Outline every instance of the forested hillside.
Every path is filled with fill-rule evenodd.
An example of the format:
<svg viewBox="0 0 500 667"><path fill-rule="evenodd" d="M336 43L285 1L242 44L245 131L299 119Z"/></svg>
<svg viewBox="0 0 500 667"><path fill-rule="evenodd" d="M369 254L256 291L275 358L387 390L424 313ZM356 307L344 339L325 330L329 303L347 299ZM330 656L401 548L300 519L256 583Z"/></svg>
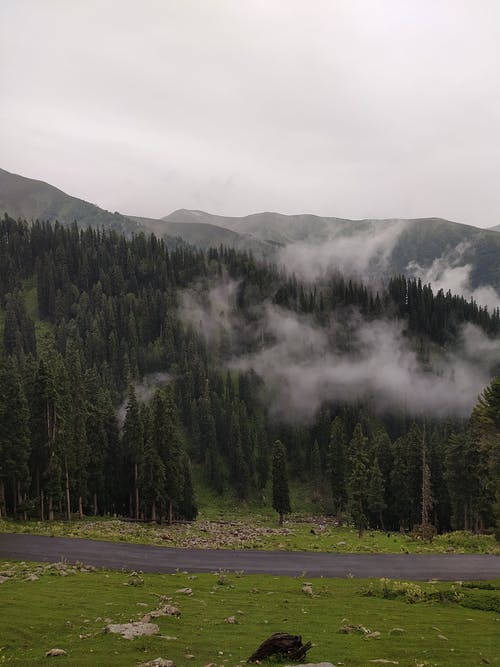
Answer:
<svg viewBox="0 0 500 667"><path fill-rule="evenodd" d="M194 465L214 491L244 499L258 498L269 483L273 442L283 441L290 477L310 486L312 498L340 518L351 519L359 526L416 529L426 504L431 522L438 530L490 527L495 522L495 491L498 479L498 387L494 382L468 420L475 399L498 360L496 336L500 333L500 313L399 275L377 290L337 275L316 283L303 283L276 266L258 261L250 254L223 247L202 251L183 245L170 250L160 238L139 234L130 240L111 232L37 222L31 225L5 217L0 224L0 305L3 321L3 340L0 361L0 508L2 515L52 517L74 513L114 513L139 518L194 518L197 509L191 472ZM368 386L358 363L376 373L375 362L389 364L370 347L374 335L377 349L388 343L398 366L405 365L405 377L387 376L385 384ZM454 376L459 382L472 376L469 394L454 397ZM474 349L493 362L480 375ZM330 376L320 376L328 364Z"/></svg>

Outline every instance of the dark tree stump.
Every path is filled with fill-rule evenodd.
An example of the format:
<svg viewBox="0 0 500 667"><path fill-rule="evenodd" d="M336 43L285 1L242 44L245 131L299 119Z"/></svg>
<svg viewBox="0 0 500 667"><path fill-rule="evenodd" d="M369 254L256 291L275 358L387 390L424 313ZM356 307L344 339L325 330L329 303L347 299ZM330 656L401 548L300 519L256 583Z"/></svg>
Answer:
<svg viewBox="0 0 500 667"><path fill-rule="evenodd" d="M252 655L248 658L247 662L254 662L263 660L273 655L294 661L300 661L304 659L307 652L312 646L311 641L303 645L301 636L297 636L286 633L275 633L263 642Z"/></svg>

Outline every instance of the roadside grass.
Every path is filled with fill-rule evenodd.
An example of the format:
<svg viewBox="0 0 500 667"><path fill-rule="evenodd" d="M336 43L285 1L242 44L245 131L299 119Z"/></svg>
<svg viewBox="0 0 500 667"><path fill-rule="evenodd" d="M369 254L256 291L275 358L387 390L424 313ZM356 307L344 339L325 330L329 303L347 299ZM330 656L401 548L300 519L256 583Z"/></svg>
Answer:
<svg viewBox="0 0 500 667"><path fill-rule="evenodd" d="M420 540L398 532L366 531L360 540L354 528L334 526L331 519L323 517L293 517L282 527L278 527L274 517L264 514L243 516L238 515L212 520L201 518L192 523L165 525L132 522L109 518L87 518L70 521L22 521L7 519L0 520L0 533L12 532L56 536L76 537L91 539L190 548L216 548L327 552L340 553L477 553L500 554L500 546L492 535L477 535L463 531L452 532L435 537L431 543L425 543Z"/></svg>
<svg viewBox="0 0 500 667"><path fill-rule="evenodd" d="M393 661L403 667L448 665L468 667L485 664L500 665L500 620L498 612L466 608L457 602L426 601L410 604L402 596L392 599L366 595L366 589L382 586L378 581L347 579L312 579L219 573L191 576L183 572L172 575L131 575L127 572L87 571L62 564L55 566L24 563L0 562L0 570L10 575L0 587L0 664L34 665L47 663L46 651L55 647L64 649L68 655L56 658L57 665L71 667L128 665L133 666L160 656L174 660L177 666L214 664L230 667L241 665L263 640L276 631L291 632L313 642L307 661L329 661L349 667L366 667L373 660ZM121 623L137 620L158 606L160 594L166 596L181 610L180 618L162 617L154 620L160 627L160 635L129 640L102 631L109 622ZM500 581L488 583L491 589L457 587L461 591L472 591L477 598L494 595L498 604ZM368 638L364 633L340 634L339 629L348 624L359 625L381 635ZM418 589L447 591L450 595L455 590L451 584L418 584ZM305 581L312 585L313 596L302 591ZM177 591L186 587L193 589L190 596ZM230 615L238 620L234 625L224 621ZM35 572L39 578L33 581L26 579Z"/></svg>

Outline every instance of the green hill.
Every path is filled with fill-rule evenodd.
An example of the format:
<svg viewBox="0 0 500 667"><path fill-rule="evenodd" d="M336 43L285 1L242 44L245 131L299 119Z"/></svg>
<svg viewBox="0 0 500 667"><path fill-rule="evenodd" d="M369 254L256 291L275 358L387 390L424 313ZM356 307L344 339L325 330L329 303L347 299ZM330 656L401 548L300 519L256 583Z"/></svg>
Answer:
<svg viewBox="0 0 500 667"><path fill-rule="evenodd" d="M58 220L61 224L66 225L76 222L82 226L102 227L115 230L128 235L141 230L140 224L116 212L112 213L93 204L67 194L55 187L42 181L28 178L0 169L0 213L6 212L12 217L25 219L29 221L38 219L52 221Z"/></svg>

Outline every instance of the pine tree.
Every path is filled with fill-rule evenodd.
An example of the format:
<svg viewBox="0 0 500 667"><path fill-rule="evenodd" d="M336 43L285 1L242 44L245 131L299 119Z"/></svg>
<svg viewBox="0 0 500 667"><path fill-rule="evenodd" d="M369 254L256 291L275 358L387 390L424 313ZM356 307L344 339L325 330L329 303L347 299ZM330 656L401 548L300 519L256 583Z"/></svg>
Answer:
<svg viewBox="0 0 500 667"><path fill-rule="evenodd" d="M421 522L422 538L425 541L430 540L432 536L430 521L430 513L433 503L431 488L431 482L430 469L427 460L427 453L425 439L425 429L423 436L422 459L422 518Z"/></svg>
<svg viewBox="0 0 500 667"><path fill-rule="evenodd" d="M139 406L133 386L129 385L126 413L123 429L122 438L122 445L126 453L131 467L132 487L130 495L130 513L137 521L140 517L139 468L142 458L144 445L143 440L143 431Z"/></svg>
<svg viewBox="0 0 500 667"><path fill-rule="evenodd" d="M22 387L19 373L16 364L10 356L0 367L0 517L2 512L6 513L6 487L9 487L15 514L25 503L30 480L28 463L30 457L29 414L27 401Z"/></svg>
<svg viewBox="0 0 500 667"><path fill-rule="evenodd" d="M157 450L152 438L152 426L151 419L148 414L144 421L144 448L139 467L139 484L141 491L141 501L144 515L150 517L152 521L157 521L157 509L161 502L165 484L165 467Z"/></svg>
<svg viewBox="0 0 500 667"><path fill-rule="evenodd" d="M182 466L183 480L181 498L179 504L179 512L181 517L191 521L195 519L198 512L196 504L195 495L192 478L190 461L188 455L184 454L182 462Z"/></svg>
<svg viewBox="0 0 500 667"><path fill-rule="evenodd" d="M331 427L327 463L333 502L333 508L339 522L341 520L342 512L346 501L345 474L345 453L346 437L344 421L341 416L337 416L332 422Z"/></svg>
<svg viewBox="0 0 500 667"><path fill-rule="evenodd" d="M310 476L312 492L312 499L316 501L318 500L321 494L320 493L322 476L321 471L321 458L318 441L315 439L311 452Z"/></svg>
<svg viewBox="0 0 500 667"><path fill-rule="evenodd" d="M500 377L496 377L492 382L482 393L472 414L471 421L471 426L479 438L480 448L485 460L484 476L486 480L485 486L489 491L494 499L493 512L496 524L496 532L497 538L500 542Z"/></svg>
<svg viewBox="0 0 500 667"><path fill-rule="evenodd" d="M383 513L386 508L385 496L385 488L383 476L379 466L378 459L376 456L369 473L369 483L367 497L367 504L368 510L372 515L376 517L377 526L383 530L385 529L384 526Z"/></svg>
<svg viewBox="0 0 500 667"><path fill-rule="evenodd" d="M366 526L367 522L366 511L369 475L368 466L367 439L363 434L361 424L358 423L354 430L353 437L349 446L350 472L347 487L347 508L355 525L358 530L359 537L361 537Z"/></svg>
<svg viewBox="0 0 500 667"><path fill-rule="evenodd" d="M273 501L272 505L279 515L279 524L283 526L284 520L284 515L290 513L291 510L289 492L288 481L286 466L286 452L284 446L278 439L273 446L272 469L272 483Z"/></svg>
<svg viewBox="0 0 500 667"><path fill-rule="evenodd" d="M179 414L170 388L159 390L154 395L151 408L152 414L151 434L152 442L158 453L165 469L165 479L162 497L163 506L166 511L169 523L173 523L174 511L181 497L183 477L182 468L182 459L184 450L183 443L183 436Z"/></svg>

